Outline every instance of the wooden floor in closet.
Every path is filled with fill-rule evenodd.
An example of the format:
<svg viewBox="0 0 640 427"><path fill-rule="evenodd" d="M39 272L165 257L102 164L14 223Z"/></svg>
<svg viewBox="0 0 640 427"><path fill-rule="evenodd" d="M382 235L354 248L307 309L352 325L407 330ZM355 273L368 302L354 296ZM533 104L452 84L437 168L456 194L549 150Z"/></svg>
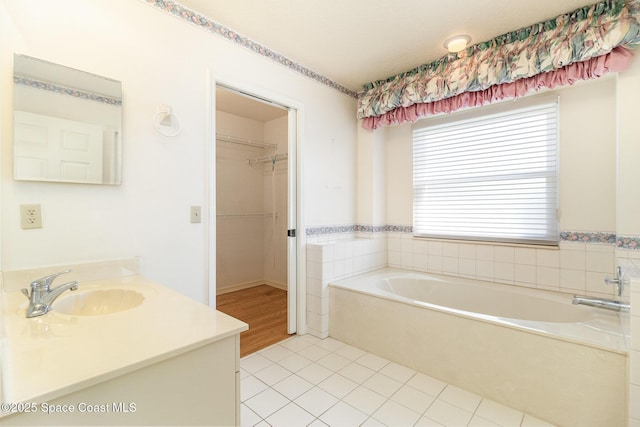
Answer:
<svg viewBox="0 0 640 427"><path fill-rule="evenodd" d="M249 329L240 335L240 357L245 356L283 340L290 336L287 332L287 291L264 284L257 286L223 294L217 295L217 309L229 315L245 322L249 325Z"/></svg>

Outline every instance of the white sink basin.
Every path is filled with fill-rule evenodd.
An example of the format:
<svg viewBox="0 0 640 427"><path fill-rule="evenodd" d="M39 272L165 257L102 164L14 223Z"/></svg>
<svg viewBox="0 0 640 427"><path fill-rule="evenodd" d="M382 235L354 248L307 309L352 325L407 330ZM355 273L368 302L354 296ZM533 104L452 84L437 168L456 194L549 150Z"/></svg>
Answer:
<svg viewBox="0 0 640 427"><path fill-rule="evenodd" d="M131 309L141 304L144 299L144 295L138 291L123 289L112 289L100 290L96 289L71 293L61 298L57 301L53 303L52 311L67 315L88 316L93 316L111 314Z"/></svg>

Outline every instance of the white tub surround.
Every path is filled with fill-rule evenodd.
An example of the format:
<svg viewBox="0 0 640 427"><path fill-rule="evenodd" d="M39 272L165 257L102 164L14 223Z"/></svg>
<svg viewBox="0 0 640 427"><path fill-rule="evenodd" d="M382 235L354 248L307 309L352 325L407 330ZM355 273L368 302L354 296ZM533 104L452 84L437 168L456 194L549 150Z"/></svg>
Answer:
<svg viewBox="0 0 640 427"><path fill-rule="evenodd" d="M20 292L7 292L3 295L4 337L2 366L3 380L3 403L32 402L36 404L32 413L12 414L2 413L0 425L93 425L97 424L120 425L239 425L239 333L247 329L246 324L140 276L126 277L80 282L79 293L97 289L119 289L136 291L144 295L144 301L137 307L111 314L92 316L68 315L56 311L56 304L75 293L68 292L59 297L48 314L39 317L25 318L25 311L28 301ZM46 404L67 405L74 408L74 412L44 413ZM86 411L87 406L94 407L95 411Z"/></svg>
<svg viewBox="0 0 640 427"><path fill-rule="evenodd" d="M618 313L587 307L574 307L568 295L477 282L457 283L460 279L395 269L385 269L332 283L329 287L330 336L486 397L558 425L600 426L605 425L625 425L627 409L627 338L622 331ZM430 302L421 302L423 292L441 295L454 288L460 292L449 307L442 307ZM428 291L426 282L418 285L418 279L441 281L440 289L433 287ZM561 310L535 312L530 309L538 303ZM525 302L521 317L509 311L520 302ZM473 303L482 304L483 300L488 303L490 311L472 307ZM413 293L400 289L412 281L416 282ZM499 301L483 298L497 292L501 292ZM478 291L470 294L473 289L460 288L470 284ZM389 292L395 283L397 293ZM459 301L466 306L454 307ZM505 288L513 292L511 298Z"/></svg>
<svg viewBox="0 0 640 427"><path fill-rule="evenodd" d="M636 402L629 405L629 427L640 427L640 406L636 403L640 401L640 308L640 277L631 280L631 303L632 307L631 316L631 332L632 336L630 352L630 371L629 394L629 402Z"/></svg>
<svg viewBox="0 0 640 427"><path fill-rule="evenodd" d="M629 427L640 427L640 405L636 404L640 401L640 253L636 250L621 250L617 252L618 258L618 263L623 269L625 277L629 280L629 286L626 286L623 298L629 298L631 306L629 321L629 326L631 338L629 352L629 393L628 397L629 401Z"/></svg>
<svg viewBox="0 0 640 427"><path fill-rule="evenodd" d="M307 314L308 332L312 335L319 338L325 338L329 336L329 290L328 286L330 281L381 268L386 265L386 239L382 236L373 238L351 238L319 243L307 243Z"/></svg>

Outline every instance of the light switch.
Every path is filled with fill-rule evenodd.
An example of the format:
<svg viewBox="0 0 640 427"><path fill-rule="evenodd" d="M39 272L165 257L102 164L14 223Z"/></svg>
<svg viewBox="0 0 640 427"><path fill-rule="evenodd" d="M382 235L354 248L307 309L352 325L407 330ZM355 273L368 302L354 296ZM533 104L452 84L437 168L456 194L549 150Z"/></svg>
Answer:
<svg viewBox="0 0 640 427"><path fill-rule="evenodd" d="M192 224L197 223L201 223L201 207L199 206L191 206L191 221L190 221Z"/></svg>

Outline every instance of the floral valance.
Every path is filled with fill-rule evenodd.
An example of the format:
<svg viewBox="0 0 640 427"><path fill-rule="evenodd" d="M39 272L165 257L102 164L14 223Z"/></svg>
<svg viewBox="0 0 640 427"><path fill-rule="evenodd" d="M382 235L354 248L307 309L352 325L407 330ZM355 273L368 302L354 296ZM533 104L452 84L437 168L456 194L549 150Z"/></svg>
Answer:
<svg viewBox="0 0 640 427"><path fill-rule="evenodd" d="M547 81L556 84L565 77L553 76L558 72L563 75L568 73L571 77L567 82L584 78L593 78L595 74L619 70L629 63L631 56L617 47L634 47L640 44L640 0L607 0L535 25L505 34L488 41L476 44L456 54L449 54L435 61L386 79L367 84L359 94L357 117L363 119L363 126L372 130L381 126L415 120L422 115L451 111L470 105L459 100L472 98L474 92L483 92L480 98L485 99L491 88L498 85L510 88L512 83L522 80L528 82L518 87L534 90L544 87ZM586 73L584 77L574 72L581 69L598 71ZM543 73L551 73L546 79L532 78ZM442 102L451 98L452 104L443 106ZM436 107L425 105L440 101L440 106ZM584 67L574 65L585 61ZM520 92L516 91L511 94L518 97Z"/></svg>

